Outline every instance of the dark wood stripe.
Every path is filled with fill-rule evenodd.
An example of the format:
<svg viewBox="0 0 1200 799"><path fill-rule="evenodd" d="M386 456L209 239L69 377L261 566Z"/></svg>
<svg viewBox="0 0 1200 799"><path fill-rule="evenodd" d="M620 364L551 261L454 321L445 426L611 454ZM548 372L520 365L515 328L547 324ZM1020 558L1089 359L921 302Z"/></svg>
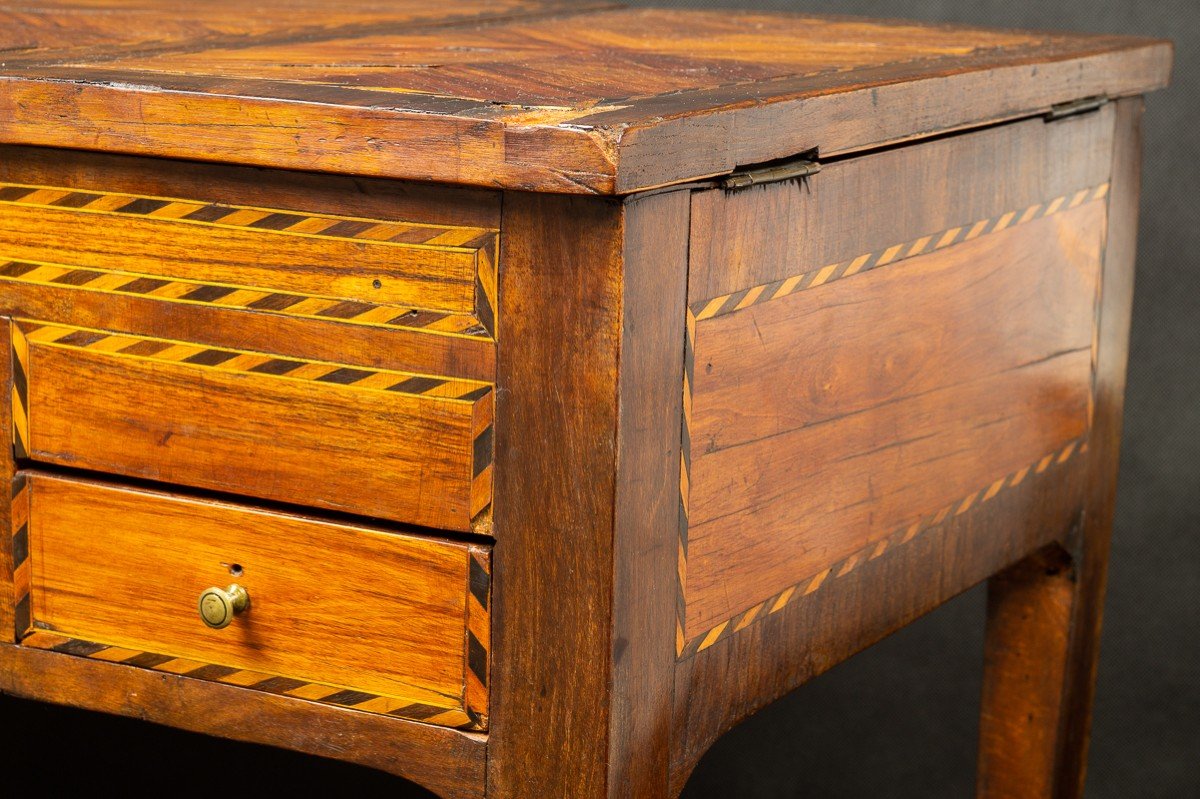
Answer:
<svg viewBox="0 0 1200 799"><path fill-rule="evenodd" d="M253 685L253 689L272 693L281 694L309 684L305 681L279 676L275 676Z"/></svg>
<svg viewBox="0 0 1200 799"><path fill-rule="evenodd" d="M26 483L26 476L23 474L18 474L13 481L11 495L14 499L25 489Z"/></svg>
<svg viewBox="0 0 1200 799"><path fill-rule="evenodd" d="M11 186L0 188L0 201L15 202L39 190L34 188Z"/></svg>
<svg viewBox="0 0 1200 799"><path fill-rule="evenodd" d="M491 576L481 563L472 555L469 559L469 589L471 593L485 611L489 608L490 588Z"/></svg>
<svg viewBox="0 0 1200 799"><path fill-rule="evenodd" d="M304 365L303 362L277 358L252 367L249 371L254 372L275 375L284 375L299 368Z"/></svg>
<svg viewBox="0 0 1200 799"><path fill-rule="evenodd" d="M110 647L106 645L80 640L72 639L52 647L52 651L79 656L89 657Z"/></svg>
<svg viewBox="0 0 1200 799"><path fill-rule="evenodd" d="M281 311L306 299L302 296L280 293L274 293L247 304L247 308L259 310L270 310Z"/></svg>
<svg viewBox="0 0 1200 799"><path fill-rule="evenodd" d="M480 249L492 242L496 234L492 231L488 231L473 238L457 246L469 249Z"/></svg>
<svg viewBox="0 0 1200 799"><path fill-rule="evenodd" d="M726 300L722 305L715 315L722 315L733 311L743 298L748 294L750 289L746 289L734 293L728 296Z"/></svg>
<svg viewBox="0 0 1200 799"><path fill-rule="evenodd" d="M211 349L194 354L183 360L184 362L194 364L208 366L215 366L237 357L238 353L234 352Z"/></svg>
<svg viewBox="0 0 1200 799"><path fill-rule="evenodd" d="M174 659L174 657L146 652L125 659L121 661L123 664L143 668L153 668Z"/></svg>
<svg viewBox="0 0 1200 799"><path fill-rule="evenodd" d="M148 293L169 284L169 281L143 277L134 280L117 288L116 290L122 292L141 294Z"/></svg>
<svg viewBox="0 0 1200 799"><path fill-rule="evenodd" d="M151 357L173 346L170 342L151 340L141 340L119 350L123 354L146 357Z"/></svg>
<svg viewBox="0 0 1200 799"><path fill-rule="evenodd" d="M468 665L472 672L483 685L487 685L488 672L487 665L487 651L482 644L472 632L468 629Z"/></svg>
<svg viewBox="0 0 1200 799"><path fill-rule="evenodd" d="M14 629L17 641L29 630L31 623L30 594L26 594L17 601L14 612Z"/></svg>
<svg viewBox="0 0 1200 799"><path fill-rule="evenodd" d="M146 198L137 198L115 210L120 213L125 214L145 215L158 210L170 204L169 201Z"/></svg>
<svg viewBox="0 0 1200 799"><path fill-rule="evenodd" d="M377 222L366 222L347 220L343 220L324 230L320 231L319 235L335 237L352 237L378 224Z"/></svg>
<svg viewBox="0 0 1200 799"><path fill-rule="evenodd" d="M210 204L194 211L181 218L195 221L206 222L214 222L237 210L228 206L216 204Z"/></svg>
<svg viewBox="0 0 1200 799"><path fill-rule="evenodd" d="M447 709L416 703L393 710L388 714L416 720L424 720L440 714L447 711Z"/></svg>
<svg viewBox="0 0 1200 799"><path fill-rule="evenodd" d="M422 244L439 235L446 231L442 229L430 228L413 228L399 232L386 240L396 243L403 243Z"/></svg>
<svg viewBox="0 0 1200 799"><path fill-rule="evenodd" d="M487 294L481 285L477 285L477 294L476 311L480 324L485 328L489 335L494 335L495 331L495 311Z"/></svg>
<svg viewBox="0 0 1200 799"><path fill-rule="evenodd" d="M490 425L476 437L473 443L473 476L478 476L492 463L493 457L494 428Z"/></svg>
<svg viewBox="0 0 1200 799"><path fill-rule="evenodd" d="M343 301L316 313L316 316L340 319L350 319L376 309L380 306L369 303L353 301Z"/></svg>
<svg viewBox="0 0 1200 799"><path fill-rule="evenodd" d="M50 205L58 207L73 208L81 208L100 198L104 195L77 191L51 202Z"/></svg>
<svg viewBox="0 0 1200 799"><path fill-rule="evenodd" d="M16 278L24 275L38 268L38 265L17 261L12 261L0 266L0 275Z"/></svg>
<svg viewBox="0 0 1200 799"><path fill-rule="evenodd" d="M181 296L180 299L201 302L212 302L233 293L236 289L222 286L204 285L196 288Z"/></svg>
<svg viewBox="0 0 1200 799"><path fill-rule="evenodd" d="M443 385L446 381L432 378L420 377L411 377L391 386L386 390L404 393L415 394L423 394L439 386Z"/></svg>
<svg viewBox="0 0 1200 799"><path fill-rule="evenodd" d="M98 341L108 338L108 334L101 333L87 330L76 330L58 339L55 343L83 348Z"/></svg>
<svg viewBox="0 0 1200 799"><path fill-rule="evenodd" d="M77 286L84 285L89 282L100 276L101 273L89 270L80 269L76 269L54 278L51 282L58 284Z"/></svg>
<svg viewBox="0 0 1200 799"><path fill-rule="evenodd" d="M690 476L691 464L691 450L690 427L686 418L681 426L681 456L683 460L683 467Z"/></svg>
<svg viewBox="0 0 1200 799"><path fill-rule="evenodd" d="M323 702L347 706L355 706L379 697L374 694L351 690L343 690L319 700Z"/></svg>
<svg viewBox="0 0 1200 799"><path fill-rule="evenodd" d="M249 227L272 230L283 230L302 221L308 217L302 215L279 212L276 212L253 222L249 223Z"/></svg>
<svg viewBox="0 0 1200 799"><path fill-rule="evenodd" d="M14 388L26 413L27 415L29 410L28 401L28 379L26 373L26 366L19 357L13 357L13 374Z"/></svg>
<svg viewBox="0 0 1200 799"><path fill-rule="evenodd" d="M29 556L28 539L28 523L23 523L14 535L12 541L12 549L13 569L17 568L23 565Z"/></svg>
<svg viewBox="0 0 1200 799"><path fill-rule="evenodd" d="M426 326L445 318L447 314L427 311L421 311L414 309L405 312L389 320L386 324L417 328Z"/></svg>
<svg viewBox="0 0 1200 799"><path fill-rule="evenodd" d="M477 401L487 396L491 391L491 386L484 386L461 396L460 399L471 401Z"/></svg>
<svg viewBox="0 0 1200 799"><path fill-rule="evenodd" d="M345 385L350 385L373 375L375 372L366 370L343 367L316 378L317 381Z"/></svg>
<svg viewBox="0 0 1200 799"><path fill-rule="evenodd" d="M186 676L198 679L213 681L218 681L241 670L213 664L209 664L188 672L187 671Z"/></svg>

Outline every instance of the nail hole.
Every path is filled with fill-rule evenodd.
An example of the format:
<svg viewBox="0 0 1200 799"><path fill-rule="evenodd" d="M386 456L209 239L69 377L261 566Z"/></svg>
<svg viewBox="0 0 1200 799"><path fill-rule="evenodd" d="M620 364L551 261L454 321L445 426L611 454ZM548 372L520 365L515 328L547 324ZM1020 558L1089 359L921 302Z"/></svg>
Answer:
<svg viewBox="0 0 1200 799"><path fill-rule="evenodd" d="M382 288L382 283L379 279L375 279L372 284L373 288L378 289Z"/></svg>
<svg viewBox="0 0 1200 799"><path fill-rule="evenodd" d="M243 567L239 564L236 563L229 566L229 572L232 576L237 577L242 576L243 572Z"/></svg>

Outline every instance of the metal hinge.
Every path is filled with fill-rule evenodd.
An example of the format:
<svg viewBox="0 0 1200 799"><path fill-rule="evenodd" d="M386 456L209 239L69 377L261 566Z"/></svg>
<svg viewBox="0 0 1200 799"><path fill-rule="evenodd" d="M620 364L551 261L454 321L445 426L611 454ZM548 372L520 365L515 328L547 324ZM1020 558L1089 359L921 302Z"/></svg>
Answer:
<svg viewBox="0 0 1200 799"><path fill-rule="evenodd" d="M720 182L724 189L734 189L799 178L806 178L821 172L821 166L810 154L791 161L771 166L756 167L734 172Z"/></svg>
<svg viewBox="0 0 1200 799"><path fill-rule="evenodd" d="M1073 116L1091 112L1097 110L1109 102L1109 97L1100 95L1055 105L1044 116L1045 121L1049 122Z"/></svg>

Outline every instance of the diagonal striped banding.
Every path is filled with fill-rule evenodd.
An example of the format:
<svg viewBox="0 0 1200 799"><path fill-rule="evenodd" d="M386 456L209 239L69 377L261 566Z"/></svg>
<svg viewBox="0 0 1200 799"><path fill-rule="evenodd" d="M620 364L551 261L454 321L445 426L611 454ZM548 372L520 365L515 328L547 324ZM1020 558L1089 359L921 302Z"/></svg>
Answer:
<svg viewBox="0 0 1200 799"><path fill-rule="evenodd" d="M846 277L927 253L1079 206L1084 202L1099 200L1108 195L1108 183L1082 190L1022 209L928 235L787 278L691 304L691 310L697 320L710 319Z"/></svg>
<svg viewBox="0 0 1200 799"><path fill-rule="evenodd" d="M44 346L61 347L102 352L118 357L129 357L181 364L221 371L311 381L361 390L385 391L394 393L476 403L489 395L492 384L472 380L418 375L403 372L277 357L266 354L206 346L182 342L22 320L13 336L14 363L27 358L29 341ZM14 419L19 408L24 412L25 404L14 385ZM28 426L26 421L24 435L28 441Z"/></svg>
<svg viewBox="0 0 1200 799"><path fill-rule="evenodd" d="M476 315L313 296L307 297L257 287L208 285L194 281L130 274L122 281L120 272L45 263L36 272L20 262L4 260L0 252L0 278L124 294L140 294L162 300L197 303L387 327L413 328L431 332L494 337L496 328L498 230L490 228L393 221L117 193L0 182L0 203L74 211L79 213L137 217L197 225L253 231L266 234L367 242L373 245L436 250L455 253L475 259Z"/></svg>
<svg viewBox="0 0 1200 799"><path fill-rule="evenodd" d="M912 541L921 534L942 524L949 519L968 512L974 507L990 501L1004 490L1019 485L1031 474L1042 474L1052 467L1063 464L1077 453L1086 451L1086 441L1074 440L1063 447L1045 455L1035 463L1004 476L960 499L934 511L843 558L817 573L808 576L762 602L703 632L685 640L678 653L680 658L690 657L727 637L731 634L782 610L795 600L813 594L833 581L849 574L862 565Z"/></svg>
<svg viewBox="0 0 1200 799"><path fill-rule="evenodd" d="M0 259L0 280L27 284L56 286L121 295L146 297L168 302L242 310L384 328L405 329L442 334L472 336L490 335L479 319L473 316L401 306L305 295L246 286L231 286L94 268L79 268L60 264Z"/></svg>
<svg viewBox="0 0 1200 799"><path fill-rule="evenodd" d="M36 628L21 641L23 645L60 653L234 686L267 693L433 724L467 730L483 729L478 722L461 707L439 706L272 674L207 663L156 653L130 649L68 637L49 631Z"/></svg>
<svg viewBox="0 0 1200 799"><path fill-rule="evenodd" d="M30 496L24 476L18 474L13 481L10 510L10 542L13 572L13 584L14 618L13 641L20 642L29 631L32 625L31 592L32 571L30 557L29 525L30 513Z"/></svg>
<svg viewBox="0 0 1200 799"><path fill-rule="evenodd" d="M490 612L491 570L489 550L480 547L470 547L468 554L467 617L465 649L467 667L465 677L464 710L478 728L487 728L490 669Z"/></svg>

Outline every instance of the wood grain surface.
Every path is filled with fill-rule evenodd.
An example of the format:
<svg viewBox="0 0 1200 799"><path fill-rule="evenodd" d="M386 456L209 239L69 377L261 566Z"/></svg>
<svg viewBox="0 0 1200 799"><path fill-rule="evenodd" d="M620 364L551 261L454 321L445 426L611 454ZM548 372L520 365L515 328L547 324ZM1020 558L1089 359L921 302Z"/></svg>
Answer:
<svg viewBox="0 0 1200 799"><path fill-rule="evenodd" d="M209 665L229 667L219 681L246 686L266 683L270 677L293 678L281 693L353 705L363 711L401 714L412 704L432 707L464 723L465 658L464 653L470 555L464 545L252 510L242 507L48 476L22 474L29 501L28 519L34 636L44 635L107 645L112 649L88 655L172 673L197 673ZM240 583L250 594L250 607L223 630L210 630L199 618L196 601L205 588ZM345 702L336 695L347 689L369 695ZM152 662L136 657L144 653L162 656ZM423 720L438 721L432 709Z"/></svg>
<svg viewBox="0 0 1200 799"><path fill-rule="evenodd" d="M1114 109L1109 105L1094 112L1047 124L1040 120L1029 120L826 163L819 174L800 186L791 181L734 192L714 190L694 192L688 303L698 315L711 300L888 249L900 243L965 226L964 236L976 222L1108 182L1109 165L1101 154L1112 150Z"/></svg>
<svg viewBox="0 0 1200 799"><path fill-rule="evenodd" d="M356 368L57 325L22 322L14 339L14 357L24 373L13 400L21 409L15 422L28 457L43 462L457 530L487 527L490 500L492 391L489 384Z"/></svg>
<svg viewBox="0 0 1200 799"><path fill-rule="evenodd" d="M812 577L855 552L977 491L1086 435L1091 394L1094 319L1104 232L1105 203L1095 202L1067 211L696 324L686 604L689 639L804 578Z"/></svg>
<svg viewBox="0 0 1200 799"><path fill-rule="evenodd" d="M120 713L186 730L236 740L283 747L324 757L332 757L391 773L419 782L447 799L479 799L485 795L486 736L268 693L58 653L0 644L0 692L107 713ZM138 697L136 706L130 703L130 697Z"/></svg>
<svg viewBox="0 0 1200 799"><path fill-rule="evenodd" d="M376 6L305 7L273 23L263 15L230 15L151 4L88 14L87 4L63 2L32 9L2 6L8 52L0 77L0 141L559 192L626 192L709 175L818 148L827 155L1043 111L1055 104L1095 95L1122 96L1162 86L1169 72L1170 45L1129 38L1030 33L780 14L635 10L505 4L483 12L478 4L453 3L434 15L405 4L388 13ZM166 25L160 40L146 41L155 23ZM79 45L63 40L63 26L72 30Z"/></svg>
<svg viewBox="0 0 1200 799"><path fill-rule="evenodd" d="M1074 535L1063 540L1064 553L1040 556L990 581L977 793L984 799L1045 795L1075 799L1084 795L1092 712L1115 499L1129 342L1142 145L1141 126L1143 107L1140 97L1117 104L1115 145L1111 156L1112 186L1099 311L1094 422L1087 462L1087 491ZM1053 568L1042 568L1047 556L1053 559Z"/></svg>
<svg viewBox="0 0 1200 799"><path fill-rule="evenodd" d="M211 202L196 198L160 198L113 192L80 191L72 187L0 182L0 251L7 259L100 270L129 276L126 284L139 277L176 279L244 291L239 301L226 289L222 302L267 310L276 309L315 316L342 315L353 318L374 309L373 322L386 323L416 308L476 316L476 284L484 249L495 247L495 230L311 213ZM170 293L160 283L154 290L165 296L186 296L186 288Z"/></svg>

